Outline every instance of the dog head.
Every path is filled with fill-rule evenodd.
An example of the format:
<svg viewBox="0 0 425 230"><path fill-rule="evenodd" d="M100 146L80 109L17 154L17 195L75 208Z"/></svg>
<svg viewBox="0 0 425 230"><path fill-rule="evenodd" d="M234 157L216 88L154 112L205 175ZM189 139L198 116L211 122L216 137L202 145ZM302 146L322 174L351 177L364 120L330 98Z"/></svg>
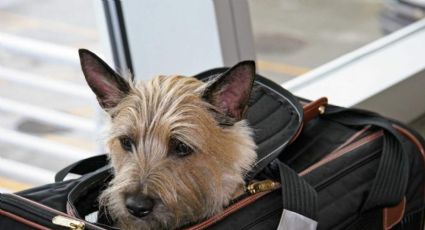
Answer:
<svg viewBox="0 0 425 230"><path fill-rule="evenodd" d="M251 131L244 119L255 74L255 64L250 61L240 62L225 73L206 83L190 77L174 76L158 76L147 82L134 82L121 77L96 55L87 50L79 50L82 69L88 84L95 94L100 105L110 116L110 126L107 142L110 158L114 171L114 177L105 191L101 194L100 203L106 208L117 225L125 229L156 229L160 228L171 229L206 218L222 210L243 186L245 173L250 170L256 158L255 147Z"/></svg>

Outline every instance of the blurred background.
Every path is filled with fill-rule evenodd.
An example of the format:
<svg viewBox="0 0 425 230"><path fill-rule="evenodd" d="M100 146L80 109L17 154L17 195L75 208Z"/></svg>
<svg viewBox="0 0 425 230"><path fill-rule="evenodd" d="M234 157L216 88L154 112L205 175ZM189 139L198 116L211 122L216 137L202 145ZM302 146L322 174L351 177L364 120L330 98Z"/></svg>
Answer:
<svg viewBox="0 0 425 230"><path fill-rule="evenodd" d="M78 159L84 158L102 151L101 112L92 94L86 85L79 65L77 48L89 48L109 60L113 59L114 52L108 51L107 37L112 35L104 26L112 22L105 19L105 1L97 0L75 0L71 1L51 0L0 0L0 191L12 192L51 181L55 172ZM425 14L425 0L347 0L343 1L331 0L316 1L312 0L247 0L248 11L242 13L249 18L249 28L259 72L276 82L283 83L302 77L318 67L393 33L423 18ZM419 117L409 120L411 125L425 134L425 119ZM224 61L211 64L201 64L202 68L182 73L190 75L206 69L228 64ZM137 16L124 16L128 23L146 20L143 13ZM135 36L133 27L129 24L126 28L130 39ZM143 30L142 36L149 34L150 27ZM214 5L215 13L222 8ZM123 9L124 15L129 7L124 5ZM233 16L237 15L238 9L233 9ZM147 79L153 76L142 76L141 79ZM420 97L420 103L425 104L424 99ZM385 66L375 66L375 68L385 68ZM160 23L155 30L162 28ZM326 97L327 91L321 93ZM173 36L166 38L173 40Z"/></svg>

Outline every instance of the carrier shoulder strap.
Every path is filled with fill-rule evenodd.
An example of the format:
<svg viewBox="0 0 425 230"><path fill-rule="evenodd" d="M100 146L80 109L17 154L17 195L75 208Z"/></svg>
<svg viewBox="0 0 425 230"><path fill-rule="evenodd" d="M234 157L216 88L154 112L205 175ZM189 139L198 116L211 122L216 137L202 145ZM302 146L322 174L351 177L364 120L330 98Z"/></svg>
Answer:
<svg viewBox="0 0 425 230"><path fill-rule="evenodd" d="M281 220L279 226L285 226L289 222L284 220L290 218L294 219L294 216L285 216L285 210L298 214L309 219L302 218L301 220L297 218L299 224L304 224L298 226L306 226L302 229L316 229L317 221L318 206L318 202L317 193L315 189L302 178L293 170L290 167L279 161L277 163L278 165L281 183L282 199L284 211L282 215ZM290 228L293 229L300 229L302 228ZM309 226L309 228L305 227Z"/></svg>
<svg viewBox="0 0 425 230"><path fill-rule="evenodd" d="M368 125L373 125L382 128L384 131L383 147L382 154L375 178L372 185L370 192L362 208L362 211L366 211L374 207L393 205L398 204L403 198L406 192L409 174L409 168L407 152L407 147L400 133L394 129L390 121L375 113L356 109L346 109L333 106L329 106L323 118L332 120L349 126Z"/></svg>

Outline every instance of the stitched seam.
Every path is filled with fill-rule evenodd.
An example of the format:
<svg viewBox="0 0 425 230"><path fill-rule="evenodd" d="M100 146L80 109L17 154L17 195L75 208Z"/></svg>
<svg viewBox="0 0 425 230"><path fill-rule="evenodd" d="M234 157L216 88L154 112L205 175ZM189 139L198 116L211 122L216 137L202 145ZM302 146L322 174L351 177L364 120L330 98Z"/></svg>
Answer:
<svg viewBox="0 0 425 230"><path fill-rule="evenodd" d="M255 167L261 162L266 159L270 156L274 154L276 151L280 151L283 147L287 145L289 141L287 141L285 142L270 153L259 160L255 163L254 167ZM296 107L288 98L271 88L266 85L259 82L257 82L257 83L279 95L287 100L287 102L293 106L293 108L296 108ZM301 124L302 122L301 117L302 117L298 110L296 109L295 110L298 115L299 121Z"/></svg>

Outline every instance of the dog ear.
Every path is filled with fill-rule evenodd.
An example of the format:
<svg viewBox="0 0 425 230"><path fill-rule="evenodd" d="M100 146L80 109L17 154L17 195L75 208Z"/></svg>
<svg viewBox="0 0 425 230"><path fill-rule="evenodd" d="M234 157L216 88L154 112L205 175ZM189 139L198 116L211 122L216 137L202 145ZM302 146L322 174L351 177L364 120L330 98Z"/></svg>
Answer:
<svg viewBox="0 0 425 230"><path fill-rule="evenodd" d="M217 108L223 113L228 116L234 121L238 121L243 119L248 106L249 99L255 76L255 61L244 61L237 64L218 77L219 78L204 90L203 98Z"/></svg>
<svg viewBox="0 0 425 230"><path fill-rule="evenodd" d="M120 76L100 58L96 55L90 51L85 49L79 49L79 53L82 70L85 76L85 78L88 84L97 97L97 99L101 107L106 110L114 107L129 93L130 89L129 83L125 79Z"/></svg>

